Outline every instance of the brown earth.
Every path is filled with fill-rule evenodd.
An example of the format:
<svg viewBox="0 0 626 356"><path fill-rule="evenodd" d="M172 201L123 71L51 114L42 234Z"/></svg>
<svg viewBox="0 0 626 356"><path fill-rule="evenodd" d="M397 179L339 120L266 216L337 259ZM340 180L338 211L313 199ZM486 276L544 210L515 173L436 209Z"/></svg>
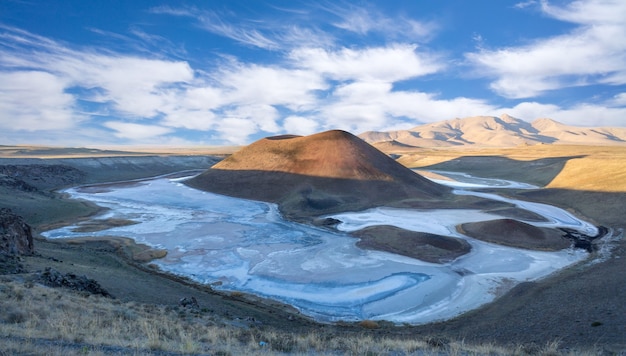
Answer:
<svg viewBox="0 0 626 356"><path fill-rule="evenodd" d="M335 130L309 136L281 136L262 139L242 149L186 183L194 188L242 198L278 203L280 211L291 219L300 220L315 216L351 210L358 210L406 199L414 199L426 201L444 201L454 199L449 188L436 184L416 174L355 136L346 132Z"/></svg>
<svg viewBox="0 0 626 356"><path fill-rule="evenodd" d="M360 239L356 245L362 248L384 251L406 256L433 263L444 263L449 262L467 253L471 250L471 245L464 240L456 238L427 233L410 231L392 226L371 226L353 233L354 236Z"/></svg>
<svg viewBox="0 0 626 356"><path fill-rule="evenodd" d="M511 219L494 220L461 224L457 229L463 234L484 241L513 247L540 250L553 251L561 250L571 246L572 242L565 238L563 232L556 229L537 227L526 223Z"/></svg>

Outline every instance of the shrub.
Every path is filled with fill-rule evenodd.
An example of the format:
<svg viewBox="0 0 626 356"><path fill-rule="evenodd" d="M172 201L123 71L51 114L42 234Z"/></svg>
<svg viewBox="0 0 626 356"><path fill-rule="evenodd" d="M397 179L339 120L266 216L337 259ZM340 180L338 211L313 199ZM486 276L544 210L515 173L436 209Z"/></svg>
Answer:
<svg viewBox="0 0 626 356"><path fill-rule="evenodd" d="M358 325L364 328L369 329L376 329L380 328L380 326L376 321L370 320L364 320L360 322L359 323Z"/></svg>

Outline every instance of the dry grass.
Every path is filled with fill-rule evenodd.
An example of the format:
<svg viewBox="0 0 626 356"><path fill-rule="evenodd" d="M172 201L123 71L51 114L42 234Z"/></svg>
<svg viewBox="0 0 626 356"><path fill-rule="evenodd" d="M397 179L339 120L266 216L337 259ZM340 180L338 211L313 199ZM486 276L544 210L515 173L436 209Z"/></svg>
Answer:
<svg viewBox="0 0 626 356"><path fill-rule="evenodd" d="M257 354L272 355L288 354L293 355L331 354L364 355L432 355L438 354L479 355L523 355L531 353L558 355L558 342L530 350L520 346L509 348L490 344L474 345L460 341L450 342L436 339L410 338L397 338L372 334L368 331L375 322L364 322L363 332L346 336L332 334L325 332L290 333L262 327L243 328L234 326L216 318L208 311L118 301L98 296L90 296L69 291L49 288L36 284L5 280L0 286L0 354L53 354L76 355L133 354L190 354L245 355Z"/></svg>
<svg viewBox="0 0 626 356"><path fill-rule="evenodd" d="M560 174L546 186L549 188L561 188L581 190L609 192L626 192L626 148L622 152L618 152L613 156L591 156L574 159L569 160Z"/></svg>
<svg viewBox="0 0 626 356"><path fill-rule="evenodd" d="M524 171L532 172L533 178L541 173L533 168L532 162L548 158L556 158L563 157L566 161L565 166L546 182L546 187L605 192L626 192L626 146L579 146L557 145L536 145L534 146L523 146L512 148L418 148L389 151L385 153L400 155L398 161L406 166L414 168L422 168L444 164L463 157L481 157L486 160L490 157L506 158L518 162L519 172L515 172L516 165L512 163L510 175L518 180L523 180L525 176ZM471 171L471 167L463 167L467 171Z"/></svg>

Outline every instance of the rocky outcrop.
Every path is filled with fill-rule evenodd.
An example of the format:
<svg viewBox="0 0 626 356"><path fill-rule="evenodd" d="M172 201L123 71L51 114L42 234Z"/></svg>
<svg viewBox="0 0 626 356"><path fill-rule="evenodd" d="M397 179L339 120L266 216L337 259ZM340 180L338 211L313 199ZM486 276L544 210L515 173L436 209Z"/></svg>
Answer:
<svg viewBox="0 0 626 356"><path fill-rule="evenodd" d="M85 292L91 294L101 295L107 297L111 297L113 296L96 281L85 276L78 276L72 273L66 273L64 274L52 268L48 267L45 271L39 274L37 281L51 287L59 287L71 289L76 291Z"/></svg>
<svg viewBox="0 0 626 356"><path fill-rule="evenodd" d="M511 219L499 219L497 220L465 223L457 227L460 232L476 239L484 241L512 247L532 249L536 250L555 251L565 249L571 245L570 240L566 238L561 230L550 228L538 227L519 221Z"/></svg>
<svg viewBox="0 0 626 356"><path fill-rule="evenodd" d="M85 177L85 173L75 168L66 165L54 164L30 164L28 165L0 165L0 174L25 182L29 186L36 187L39 189L52 189L76 184L84 181Z"/></svg>
<svg viewBox="0 0 626 356"><path fill-rule="evenodd" d="M31 228L21 217L15 214L9 208L0 208L0 253L11 255L29 255L34 253L33 238Z"/></svg>
<svg viewBox="0 0 626 356"><path fill-rule="evenodd" d="M37 188L27 183L20 179L10 176L4 174L0 174L0 187L5 187L9 189L21 191L26 192L39 192Z"/></svg>

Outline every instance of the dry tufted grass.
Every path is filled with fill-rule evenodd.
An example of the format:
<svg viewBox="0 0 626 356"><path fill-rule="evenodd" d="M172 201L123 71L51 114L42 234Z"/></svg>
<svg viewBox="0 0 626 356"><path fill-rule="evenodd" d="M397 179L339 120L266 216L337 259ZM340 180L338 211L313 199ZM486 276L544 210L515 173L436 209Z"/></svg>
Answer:
<svg viewBox="0 0 626 356"><path fill-rule="evenodd" d="M121 302L107 298L51 288L29 282L4 281L0 286L0 354L44 354L89 355L127 354L144 355L154 354L269 355L316 355L320 354L373 355L438 355L442 354L463 355L524 355L529 354L560 355L557 342L550 343L541 348L530 350L522 346L504 347L491 344L473 345L460 341L371 335L366 332L375 322L362 323L363 332L349 335L335 335L325 332L289 333L262 327L237 327L227 324L207 311L129 302ZM594 354L592 349L585 354Z"/></svg>

